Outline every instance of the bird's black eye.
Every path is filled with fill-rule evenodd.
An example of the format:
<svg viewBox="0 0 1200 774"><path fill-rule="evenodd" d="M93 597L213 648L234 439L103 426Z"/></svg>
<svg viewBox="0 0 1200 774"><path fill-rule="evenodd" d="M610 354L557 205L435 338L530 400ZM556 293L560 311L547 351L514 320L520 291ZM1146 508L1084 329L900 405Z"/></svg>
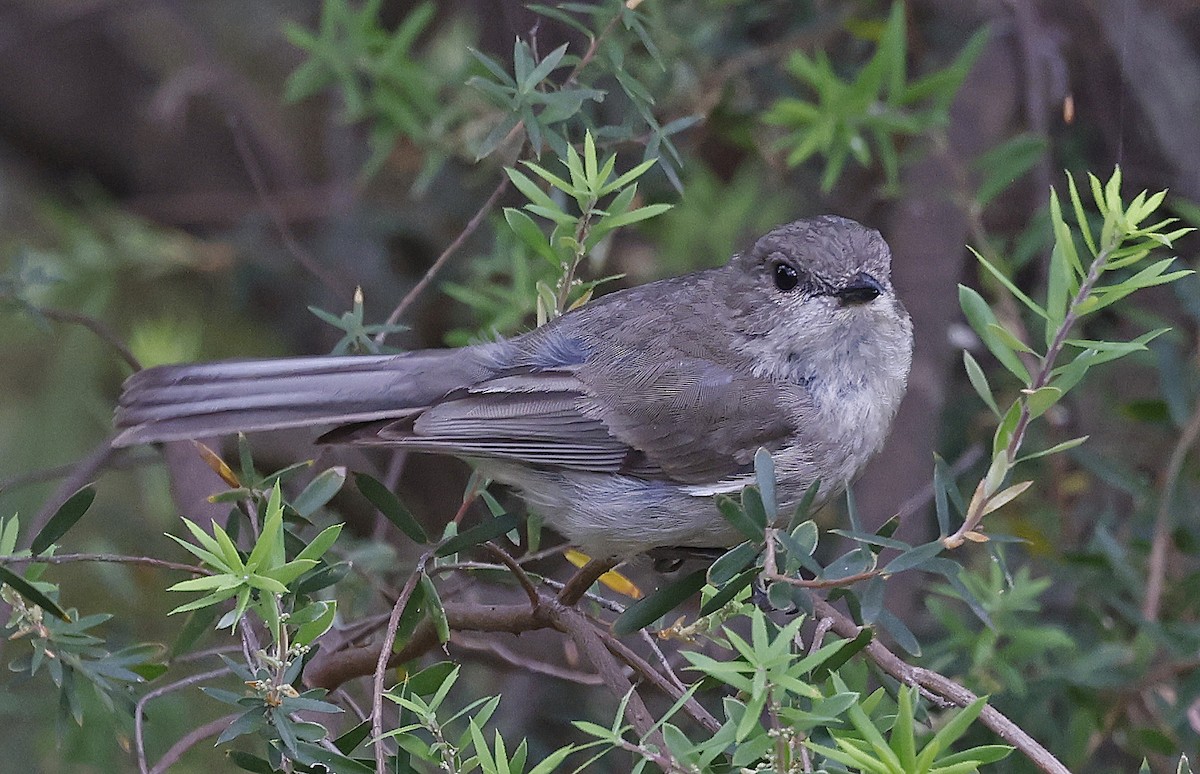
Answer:
<svg viewBox="0 0 1200 774"><path fill-rule="evenodd" d="M799 282L799 276L795 268L786 263L780 262L775 264L774 269L774 281L777 288L781 291L785 292L793 290Z"/></svg>

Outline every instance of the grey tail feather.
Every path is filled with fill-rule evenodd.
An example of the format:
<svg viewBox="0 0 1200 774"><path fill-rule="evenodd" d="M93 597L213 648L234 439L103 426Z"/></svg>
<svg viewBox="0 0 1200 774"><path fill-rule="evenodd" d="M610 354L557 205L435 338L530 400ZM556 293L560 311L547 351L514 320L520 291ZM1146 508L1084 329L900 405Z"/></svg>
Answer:
<svg viewBox="0 0 1200 774"><path fill-rule="evenodd" d="M310 357L238 361L158 367L136 373L126 381L114 422L122 430L113 443L118 446L213 436L239 432L341 424L402 417L411 414L452 391L482 379L495 368L487 353L473 349L427 350L397 355L375 356Z"/></svg>

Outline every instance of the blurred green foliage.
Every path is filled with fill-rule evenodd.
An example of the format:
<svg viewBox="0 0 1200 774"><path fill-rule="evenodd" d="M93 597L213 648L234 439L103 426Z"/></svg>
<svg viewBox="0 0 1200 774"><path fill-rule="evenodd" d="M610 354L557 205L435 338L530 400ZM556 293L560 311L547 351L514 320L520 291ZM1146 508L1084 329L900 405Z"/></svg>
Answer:
<svg viewBox="0 0 1200 774"><path fill-rule="evenodd" d="M1031 770L974 719L981 705L949 713L867 667L866 638L833 637L805 648L821 586L864 575L830 596L921 664L982 694L1076 771L1128 771L1144 758L1170 772L1197 742L1200 552L1196 463L1198 281L1165 256L1136 266L1165 241L1187 256L1179 229L1149 216L1160 204L1196 225L1197 204L1147 195L1122 202L1119 177L1013 206L1022 181L1046 165L1105 169L1107 156L1084 157L1075 137L1020 132L967 164L945 198L969 217L981 264L961 299L974 338L947 398L946 455L982 448L987 462L959 472L939 462L931 489L940 540L901 542L894 521L866 530L851 507L849 529L823 531L806 506L776 530L771 472L760 463L756 485L721 505L747 542L627 611L626 631L656 622L691 666L688 687L719 715L715 731L685 717L682 700L653 707L666 750L630 731L623 713L632 698L539 677L529 703L580 711L523 725L503 674L453 652L464 664L413 664L388 676L393 761L420 770L551 771L563 760L595 770L651 769L664 753L708 771L740 766L804 767L804 755L831 770ZM98 319L144 364L288 351L382 352L379 334L420 335L372 320L361 297L333 298L293 270L290 255L265 248L272 225L248 212L222 227L180 229L158 224L96 186L36 182L0 220L0 295L6 326L0 375L0 459L0 556L14 679L0 690L0 715L10 727L0 755L47 771L136 770L135 701L148 699L144 734L149 762L208 720L237 712L216 753L195 747L178 769L371 771L370 724L351 716L371 700L369 685L335 697L303 686L313 643L382 616L408 577L420 579L401 618L400 643L426 621L444 641L461 588L512 591L512 572L475 547L491 538L536 552L536 540L476 481L464 497L488 505L478 527L441 526L463 498L440 478L417 489L443 495L433 531L414 501L360 473L357 487L383 519L365 527L339 467L281 464L242 445L236 474L211 451L203 458L228 478L218 521L196 523L196 579L182 582L146 565L32 562L26 548L192 560L160 533L179 534L166 470L135 454L101 476L86 504L52 508L55 475L37 471L73 462L106 435L123 366L107 336L79 322ZM949 107L989 37L942 40L904 3L605 2L504 8L534 21L487 43L496 19L437 5L325 0L283 20L260 52L282 71L303 58L286 82L272 83L320 161L355 198L355 217L297 227L352 286L386 273L371 301L391 297L387 282L426 267L373 266L343 232L366 231L380 244L450 244L467 218L463 204L502 184L515 186L454 262L434 335L454 345L521 330L587 301L598 283L624 273L641 280L724 261L753 235L799 214L905 197L905 167L945 144ZM915 576L930 618L893 613L899 583ZM184 620L168 617L170 585L207 593ZM515 659L520 675L573 657L537 647ZM749 605L756 576L779 616ZM987 516L985 532L966 528L973 503ZM675 605L701 589L699 617ZM949 553L943 539L961 531L965 548ZM1121 355L1128 357L1082 379L1085 370ZM335 121L319 111L331 95Z"/></svg>

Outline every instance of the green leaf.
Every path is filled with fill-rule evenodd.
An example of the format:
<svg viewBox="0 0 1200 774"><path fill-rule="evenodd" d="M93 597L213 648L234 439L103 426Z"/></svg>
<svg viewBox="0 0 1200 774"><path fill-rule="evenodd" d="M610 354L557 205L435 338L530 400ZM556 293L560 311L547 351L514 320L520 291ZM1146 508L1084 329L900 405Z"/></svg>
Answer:
<svg viewBox="0 0 1200 774"><path fill-rule="evenodd" d="M276 482L268 499L260 533L245 563L246 569L253 573L261 568L267 568L282 564L284 551L283 542L283 506L280 484ZM219 539L225 533L214 523L214 536Z"/></svg>
<svg viewBox="0 0 1200 774"><path fill-rule="evenodd" d="M964 349L963 354L964 366L971 384L983 402L997 417L1001 416L985 374L970 352Z"/></svg>
<svg viewBox="0 0 1200 774"><path fill-rule="evenodd" d="M513 232L521 241L552 264L557 267L561 260L559 256L550 244L545 234L529 216L520 210L513 208L504 208L504 218Z"/></svg>
<svg viewBox="0 0 1200 774"><path fill-rule="evenodd" d="M1024 462L1068 450L1076 447L1087 441L1090 436L1081 436L1055 445L1047 449L1024 456L1018 459L1017 463Z"/></svg>
<svg viewBox="0 0 1200 774"><path fill-rule="evenodd" d="M759 544L748 542L743 542L736 547L728 551L714 562L708 570L707 578L709 583L716 587L720 587L727 583L753 563L761 549Z"/></svg>
<svg viewBox="0 0 1200 774"><path fill-rule="evenodd" d="M900 761L904 771L915 771L916 761L913 703L915 690L903 685L898 691L897 699L898 707L889 738L889 745Z"/></svg>
<svg viewBox="0 0 1200 774"><path fill-rule="evenodd" d="M997 337L990 326L999 324L994 314L983 298L975 290L959 284L959 295L960 305L968 321L984 343L997 359L1024 384L1029 384L1031 379L1028 371L1010 347Z"/></svg>
<svg viewBox="0 0 1200 774"><path fill-rule="evenodd" d="M756 450L754 461L754 466L756 481L760 494L760 499L765 511L766 524L775 524L778 519L775 470L773 460L768 450L761 447Z"/></svg>
<svg viewBox="0 0 1200 774"><path fill-rule="evenodd" d="M226 531L214 521L210 523L212 530L212 542L216 544L224 565L220 568L231 572L242 573L246 567L236 547ZM197 525L196 530L201 529ZM189 523L185 520L185 524Z"/></svg>
<svg viewBox="0 0 1200 774"><path fill-rule="evenodd" d="M750 585L759 573L759 568L755 566L744 571L739 575L728 581L721 587L719 591L706 601L700 609L700 616L710 615L723 607Z"/></svg>
<svg viewBox="0 0 1200 774"><path fill-rule="evenodd" d="M205 576L191 579L176 583L168 587L167 591L208 591L216 589L222 589L233 588L241 585L243 578L226 573L217 575Z"/></svg>
<svg viewBox="0 0 1200 774"><path fill-rule="evenodd" d="M339 523L326 528L313 539L301 552L296 555L296 560L319 560L337 539L344 525Z"/></svg>
<svg viewBox="0 0 1200 774"><path fill-rule="evenodd" d="M294 510L304 517L310 516L327 503L341 490L346 478L346 467L334 467L326 470L314 477L301 493L294 498L291 503Z"/></svg>
<svg viewBox="0 0 1200 774"><path fill-rule="evenodd" d="M528 74L524 79L518 79L518 88L526 92L532 92L552 71L558 67L568 48L568 44L564 44L547 54Z"/></svg>
<svg viewBox="0 0 1200 774"><path fill-rule="evenodd" d="M1039 317L1046 318L1048 314L1012 282L1006 275L993 265L979 252L968 246L971 251L984 268L994 277L1015 297ZM963 286L960 285L960 304L961 302L961 291ZM963 311L967 311L965 305ZM968 311L968 319L970 319L970 315Z"/></svg>
<svg viewBox="0 0 1200 774"><path fill-rule="evenodd" d="M719 495L716 499L716 504L723 517L746 537L755 542L761 542L764 537L764 528L762 523L758 522L745 512L744 506L726 495Z"/></svg>
<svg viewBox="0 0 1200 774"><path fill-rule="evenodd" d="M1023 398L1029 410L1031 419L1035 419L1043 414L1059 401L1064 392L1056 386L1046 386L1033 391L1023 391Z"/></svg>
<svg viewBox="0 0 1200 774"><path fill-rule="evenodd" d="M450 638L450 631L445 611L432 579L422 572L419 582L424 594L424 609L429 615L440 643L447 643Z"/></svg>
<svg viewBox="0 0 1200 774"><path fill-rule="evenodd" d="M505 168L506 173L515 186L526 198L530 203L552 211L561 213L561 208L530 178L514 168ZM538 166L531 163L526 163L527 168L546 179L555 187L566 186L561 190L569 190L569 184Z"/></svg>
<svg viewBox="0 0 1200 774"><path fill-rule="evenodd" d="M989 331L993 334L1007 347L1015 351L1031 354L1036 354L1033 349L1014 334L1006 328L996 323L991 323L987 326Z"/></svg>
<svg viewBox="0 0 1200 774"><path fill-rule="evenodd" d="M934 747L939 750L946 750L962 736L979 715L986 703L986 697L980 697L954 716L941 727L926 745L926 749Z"/></svg>
<svg viewBox="0 0 1200 774"><path fill-rule="evenodd" d="M999 455L1007 448L1020 417L1022 405L1018 402L1013 404L1005 414L994 434L992 454L994 458Z"/></svg>
<svg viewBox="0 0 1200 774"><path fill-rule="evenodd" d="M235 587L223 589L214 592L201 598L177 607L169 611L168 615L174 615L180 613L194 611L214 605L224 601L236 595L239 587Z"/></svg>
<svg viewBox="0 0 1200 774"><path fill-rule="evenodd" d="M429 543L429 539L424 530L398 498L383 484L365 473L355 473L354 478L357 488L384 516L415 542L423 544Z"/></svg>
<svg viewBox="0 0 1200 774"><path fill-rule="evenodd" d="M516 527L519 523L519 518L513 514L505 513L497 517L486 520L480 524L449 538L440 544L436 550L435 555L439 557L444 557L503 535Z"/></svg>
<svg viewBox="0 0 1200 774"><path fill-rule="evenodd" d="M0 584L7 585L29 602L39 607L64 621L70 621L69 617L61 607L24 578L11 571L6 567L0 564Z"/></svg>
<svg viewBox="0 0 1200 774"><path fill-rule="evenodd" d="M892 559L882 570L883 576L890 576L914 568L918 568L925 562L941 553L945 547L941 540L935 540L928 543L911 548Z"/></svg>
<svg viewBox="0 0 1200 774"><path fill-rule="evenodd" d="M261 575L276 581L286 586L290 584L306 572L317 566L318 562L312 559L299 559L299 558L279 566L264 570Z"/></svg>
<svg viewBox="0 0 1200 774"><path fill-rule="evenodd" d="M628 607L614 622L612 629L618 635L631 634L651 624L678 606L698 592L706 583L706 571L701 569L679 579Z"/></svg>
<svg viewBox="0 0 1200 774"><path fill-rule="evenodd" d="M639 208L604 218L604 224L609 229L615 229L655 217L671 209L674 205L668 204L650 204Z"/></svg>
<svg viewBox="0 0 1200 774"><path fill-rule="evenodd" d="M1033 481L1025 481L1013 485L993 495L988 499L986 507L984 508L983 515L993 512L997 510L1020 495L1032 485Z"/></svg>
<svg viewBox="0 0 1200 774"><path fill-rule="evenodd" d="M31 552L34 557L40 555L77 523L91 506L95 498L95 489L90 483L72 494L58 509L39 532L31 544Z"/></svg>
<svg viewBox="0 0 1200 774"><path fill-rule="evenodd" d="M912 656L921 656L921 647L919 641L904 622L888 610L884 609L880 614L877 622L895 641L900 647Z"/></svg>

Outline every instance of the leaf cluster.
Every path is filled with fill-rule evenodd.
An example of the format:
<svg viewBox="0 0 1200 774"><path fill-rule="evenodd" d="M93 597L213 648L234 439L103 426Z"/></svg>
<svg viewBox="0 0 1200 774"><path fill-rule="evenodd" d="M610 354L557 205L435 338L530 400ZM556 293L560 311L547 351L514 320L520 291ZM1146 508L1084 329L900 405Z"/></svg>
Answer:
<svg viewBox="0 0 1200 774"><path fill-rule="evenodd" d="M877 157L882 167L888 188L896 188L901 160L901 140L942 128L947 123L949 104L981 51L988 35L986 29L976 33L950 66L910 82L908 78L907 31L904 2L894 2L874 54L852 78L843 78L824 51L811 56L797 49L788 60L787 70L815 95L811 100L794 97L779 98L765 114L763 120L788 131L779 146L788 151L787 163L795 167L817 154L826 158L821 183L822 189L828 191L837 183L849 158L866 167Z"/></svg>

